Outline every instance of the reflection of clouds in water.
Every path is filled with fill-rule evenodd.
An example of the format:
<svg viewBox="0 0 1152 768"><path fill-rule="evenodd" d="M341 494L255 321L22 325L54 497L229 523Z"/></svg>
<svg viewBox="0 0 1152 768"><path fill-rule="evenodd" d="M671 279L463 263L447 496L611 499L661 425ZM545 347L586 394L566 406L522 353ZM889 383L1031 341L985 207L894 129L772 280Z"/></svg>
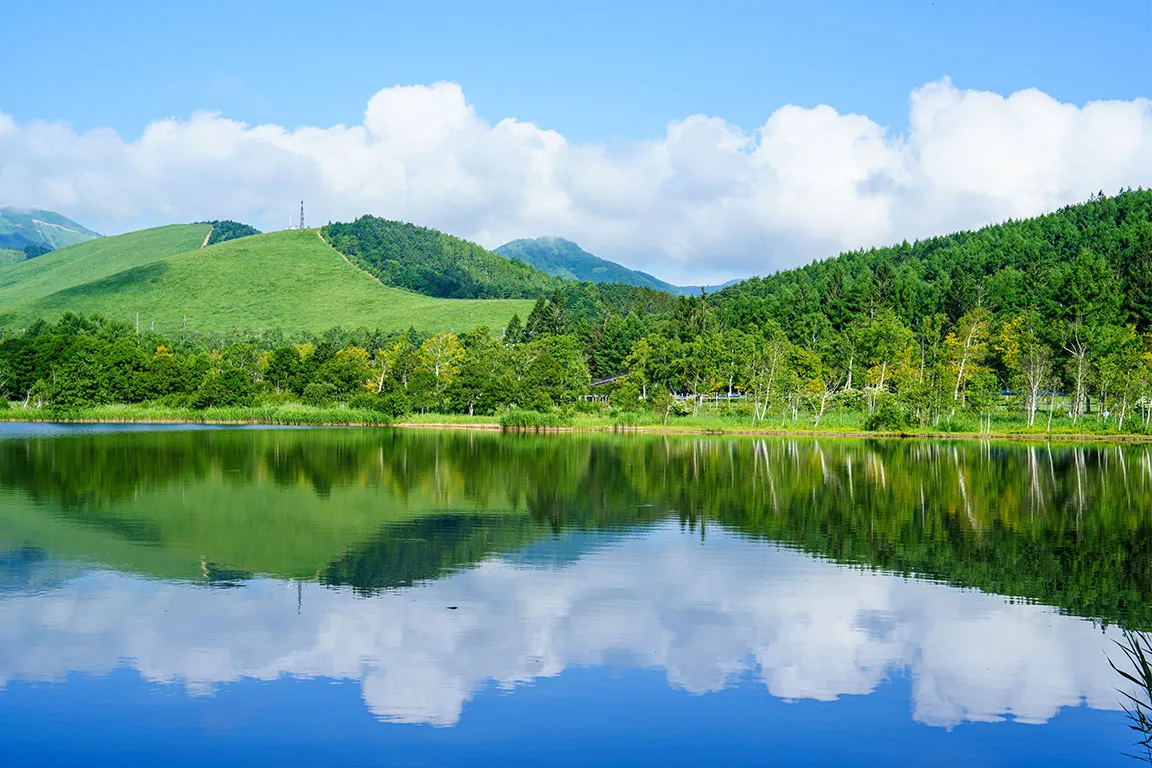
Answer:
<svg viewBox="0 0 1152 768"><path fill-rule="evenodd" d="M1106 663L1107 639L1097 627L1040 606L1008 604L1003 598L885 575L846 569L798 554L724 536L711 536L706 546L670 527L592 554L565 568L547 571L495 559L431 584L363 600L345 591L304 585L302 614L297 615L295 587L269 580L225 591L130 579L113 573L92 573L49 593L0 597L0 683L8 679L59 680L70 671L105 672L126 661L150 681L181 682L194 692L243 677L271 680L284 674L361 680L365 702L380 718L453 725L471 694L491 679L506 689L577 666L627 658L637 665L664 669L671 684L694 693L718 690L751 672L778 698L827 700L871 691L888 675L908 671L913 678L913 717L935 726L1010 716L1042 723L1066 705L1116 709L1115 676Z"/></svg>

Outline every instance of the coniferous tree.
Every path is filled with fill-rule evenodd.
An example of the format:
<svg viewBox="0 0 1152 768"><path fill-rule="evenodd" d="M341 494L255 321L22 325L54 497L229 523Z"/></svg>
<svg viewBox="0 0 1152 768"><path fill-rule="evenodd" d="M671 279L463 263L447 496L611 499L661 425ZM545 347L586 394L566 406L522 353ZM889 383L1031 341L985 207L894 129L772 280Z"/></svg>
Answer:
<svg viewBox="0 0 1152 768"><path fill-rule="evenodd" d="M524 336L525 340L530 341L548 333L549 326L547 302L543 298L539 298L535 303L529 315L525 325Z"/></svg>
<svg viewBox="0 0 1152 768"><path fill-rule="evenodd" d="M504 340L506 344L513 345L521 343L525 340L525 331L518 314L514 314L504 330Z"/></svg>

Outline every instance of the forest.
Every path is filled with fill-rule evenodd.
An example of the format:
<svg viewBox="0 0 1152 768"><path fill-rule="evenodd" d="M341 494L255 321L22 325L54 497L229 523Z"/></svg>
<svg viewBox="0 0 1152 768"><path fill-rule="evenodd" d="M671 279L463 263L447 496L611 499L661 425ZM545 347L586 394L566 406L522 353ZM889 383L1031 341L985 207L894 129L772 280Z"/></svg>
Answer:
<svg viewBox="0 0 1152 768"><path fill-rule="evenodd" d="M215 220L207 222L199 222L213 225L206 245L211 245L253 235L260 234L260 230L246 224L230 220Z"/></svg>
<svg viewBox="0 0 1152 768"><path fill-rule="evenodd" d="M332 223L322 228L321 233L327 242L385 284L440 298L535 298L546 295L561 281L518 260L504 258L468 241L427 228L371 216L363 216L350 223Z"/></svg>
<svg viewBox="0 0 1152 768"><path fill-rule="evenodd" d="M150 333L138 334L131 325L66 314L57 324L41 323L0 344L0 389L8 399L0 399L0 409L12 398L18 406L64 413L100 404L153 402L175 408L241 407L295 402L326 408L340 403L397 417L412 411L490 413L515 404L528 410L545 411L572 404L588 389L589 373L579 341L571 335L536 332L523 334L520 343L507 344L483 326L462 335L444 332L421 338L413 330L406 334L332 331L321 338L305 333L288 340L277 332L232 338L191 336L173 341Z"/></svg>
<svg viewBox="0 0 1152 768"><path fill-rule="evenodd" d="M512 271L488 274L489 289L540 297L528 317L513 317L508 326L426 336L337 329L321 336L267 331L163 338L96 317L66 316L55 324L41 322L0 342L0 391L17 405L66 410L97 404L159 402L183 409L291 402L376 409L395 418L406 413L496 415L516 410L549 413L580 410L638 423L713 418L755 428L846 428L889 431L1149 431L1152 409L1152 190L1098 196L1048 215L888 248L859 251L732 286L714 294L678 298L642 288L561 281L479 249L471 256L457 250L472 245L440 233L369 217L323 230L335 246L373 263L412 289L450 294L464 290L491 255ZM437 287L424 282L438 271L432 252L464 272ZM405 278L401 265L420 266Z"/></svg>

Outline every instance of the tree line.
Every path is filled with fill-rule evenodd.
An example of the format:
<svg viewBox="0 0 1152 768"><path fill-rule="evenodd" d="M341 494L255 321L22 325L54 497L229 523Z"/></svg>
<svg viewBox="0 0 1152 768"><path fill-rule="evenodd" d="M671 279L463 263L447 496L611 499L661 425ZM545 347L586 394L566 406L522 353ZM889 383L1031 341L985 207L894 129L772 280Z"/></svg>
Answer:
<svg viewBox="0 0 1152 768"><path fill-rule="evenodd" d="M335 329L321 337L272 333L159 338L101 318L66 317L54 324L42 323L0 342L0 391L16 402L71 408L90 403L163 401L188 407L256 403L292 398L314 404L357 403L398 414L410 411L491 414L514 408L546 411L578 404L593 380L613 378L613 384L595 389L615 412L648 412L663 420L718 410L751 424L824 425L830 413L868 429L897 430L908 428L990 430L994 418L1025 426L1147 430L1152 414L1152 191L1124 191L1040 217L890 248L848 253L831 260L734 285L715 294L679 298L637 287L556 281L526 317L513 316L506 327L427 335ZM362 242L367 230L386 238L449 239L440 233L365 217L350 231Z"/></svg>
<svg viewBox="0 0 1152 768"><path fill-rule="evenodd" d="M320 407L343 403L399 415L410 412L496 414L513 408L544 411L576 405L590 390L593 372L619 372L623 376L604 390L614 410L655 412L662 420L696 414L713 398L752 423L819 424L831 412L858 412L865 428L891 430L969 417L981 425L994 412L1012 408L1027 425L1059 416L1076 424L1081 418L1127 430L1146 428L1152 415L1152 339L1129 326L1102 326L1088 333L1076 328L1061 356L1043 341L1042 316L1030 311L998 319L979 306L951 323L937 315L927 337L906 326L892 311L883 311L831 336L831 343L810 347L791 341L774 319L747 329L725 328L712 319L716 311L702 298L681 299L668 319L612 316L598 329L570 316L560 291L538 302L524 323L516 315L499 334L483 326L462 334L443 332L430 335L335 330L322 336L269 334L172 340L113 321L67 315L55 324L41 323L0 343L0 392L20 405L66 410L107 403L159 402L174 407L201 408L299 401ZM1072 384L1068 397L1057 397L1061 366Z"/></svg>
<svg viewBox="0 0 1152 768"><path fill-rule="evenodd" d="M699 410L706 397L742 397L739 409L755 421L808 422L818 426L830 411L859 413L861 425L877 429L952 427L987 429L996 414L1033 427L1056 423L1128 430L1147 430L1152 412L1152 191L1126 190L1111 198L1102 194L1048 215L893 247L852 252L808 266L738 283L715 294L573 318L575 333L584 340L594 377L628 374L613 395L613 405L625 408L647 407L663 414Z"/></svg>
<svg viewBox="0 0 1152 768"><path fill-rule="evenodd" d="M138 333L131 325L101 318L66 315L54 325L43 322L0 342L0 403L65 411L101 404L154 402L177 408L204 408L300 402L319 407L346 404L398 416L413 411L448 413L490 414L513 407L542 411L571 405L587 390L590 375L578 338L565 334L525 331L517 343L496 337L485 325L463 334L444 332L428 335L335 330L320 337L304 333L288 339L279 333L225 337L191 337L174 341L152 333Z"/></svg>
<svg viewBox="0 0 1152 768"><path fill-rule="evenodd" d="M1152 191L1126 190L1112 197L1103 194L1044 216L892 247L847 253L833 259L731 286L711 299L718 328L765 330L770 337L780 330L794 346L814 353L826 363L821 379L829 390L863 393L870 415L886 399L889 419L925 424L965 409L975 415L988 414L998 392L1014 392L1011 403L1030 426L1060 409L1073 423L1090 414L1115 426L1148 425L1148 331L1152 329Z"/></svg>

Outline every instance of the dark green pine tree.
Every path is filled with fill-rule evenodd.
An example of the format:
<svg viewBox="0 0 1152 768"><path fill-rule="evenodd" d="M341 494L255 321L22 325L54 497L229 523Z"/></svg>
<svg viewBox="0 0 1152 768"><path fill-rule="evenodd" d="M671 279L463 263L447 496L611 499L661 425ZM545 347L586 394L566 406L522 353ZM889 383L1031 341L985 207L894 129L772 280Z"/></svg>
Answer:
<svg viewBox="0 0 1152 768"><path fill-rule="evenodd" d="M525 330L518 314L514 314L505 329L504 336L505 343L511 345L522 343L525 339Z"/></svg>
<svg viewBox="0 0 1152 768"><path fill-rule="evenodd" d="M1125 235L1122 239L1120 250L1120 268L1128 317L1128 321L1142 328L1152 327L1152 223L1142 222L1132 233Z"/></svg>
<svg viewBox="0 0 1152 768"><path fill-rule="evenodd" d="M524 341L530 341L546 334L547 321L546 316L548 312L547 307L547 303L543 298L539 298L536 302L528 317L524 333Z"/></svg>
<svg viewBox="0 0 1152 768"><path fill-rule="evenodd" d="M848 289L843 268L837 264L832 264L824 288L825 295L824 310L834 327L843 328L851 319L847 298Z"/></svg>
<svg viewBox="0 0 1152 768"><path fill-rule="evenodd" d="M882 260L877 266L874 273L873 294L872 302L875 312L885 309L893 308L895 296L896 280L896 275L893 265L887 260Z"/></svg>
<svg viewBox="0 0 1152 768"><path fill-rule="evenodd" d="M551 335L564 335L567 331L567 315L565 298L561 289L557 288L553 292L547 304L546 321L547 327L545 332Z"/></svg>
<svg viewBox="0 0 1152 768"><path fill-rule="evenodd" d="M596 376L612 376L626 371L625 362L635 342L639 340L639 336L632 336L628 322L614 314L604 325L592 349L591 361Z"/></svg>
<svg viewBox="0 0 1152 768"><path fill-rule="evenodd" d="M956 269L952 272L950 285L944 299L944 310L950 320L954 323L968 311L974 308L974 301L975 291L972 279L967 270Z"/></svg>

